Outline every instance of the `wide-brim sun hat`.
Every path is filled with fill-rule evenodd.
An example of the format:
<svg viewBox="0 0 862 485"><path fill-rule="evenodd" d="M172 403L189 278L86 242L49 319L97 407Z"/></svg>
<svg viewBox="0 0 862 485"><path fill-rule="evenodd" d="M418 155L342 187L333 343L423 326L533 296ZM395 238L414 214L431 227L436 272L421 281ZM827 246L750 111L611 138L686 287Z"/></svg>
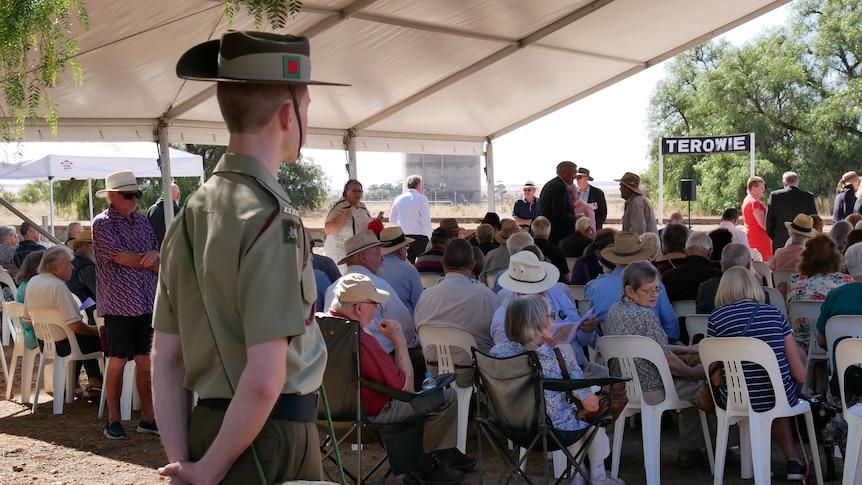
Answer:
<svg viewBox="0 0 862 485"><path fill-rule="evenodd" d="M521 190L526 189L536 189L534 182L528 180L524 185Z"/></svg>
<svg viewBox="0 0 862 485"><path fill-rule="evenodd" d="M581 178L585 177L590 181L594 181L593 177L590 176L590 170L582 167L578 168L577 178Z"/></svg>
<svg viewBox="0 0 862 485"><path fill-rule="evenodd" d="M619 179L613 179L618 182L619 182L627 187L634 192L638 194L643 195L643 193L639 187L640 183L640 177L632 172L627 172Z"/></svg>
<svg viewBox="0 0 862 485"><path fill-rule="evenodd" d="M402 229L398 226L394 226L383 229L380 234L381 252L384 255L391 253L402 247L406 246L415 242L415 239L405 236Z"/></svg>
<svg viewBox="0 0 862 485"><path fill-rule="evenodd" d="M92 231L88 229L89 230L82 230L77 237L66 242L66 245L70 248L74 249L75 244L82 242L93 242L92 235Z"/></svg>
<svg viewBox="0 0 862 485"><path fill-rule="evenodd" d="M814 237L817 233L813 228L813 218L807 214L799 213L792 221L788 221L784 223L788 231L807 237Z"/></svg>
<svg viewBox="0 0 862 485"><path fill-rule="evenodd" d="M495 241L500 244L505 244L508 239L511 235L515 233L520 232L521 228L514 220L510 219L506 219L502 221L501 229L495 234Z"/></svg>
<svg viewBox="0 0 862 485"><path fill-rule="evenodd" d="M647 260L655 253L655 248L649 245L645 245L641 242L637 233L631 232L617 232L614 237L614 242L603 249L599 253L600 257L614 264L628 264L636 261Z"/></svg>
<svg viewBox="0 0 862 485"><path fill-rule="evenodd" d="M849 185L861 179L855 171L851 171L843 174L841 181L842 185Z"/></svg>
<svg viewBox="0 0 862 485"><path fill-rule="evenodd" d="M141 186L138 184L133 171L120 171L109 174L106 178L105 183L105 189L97 191L95 195L100 198L107 198L109 192L125 192L138 191L142 190Z"/></svg>
<svg viewBox="0 0 862 485"><path fill-rule="evenodd" d="M385 303L389 300L390 296L389 292L376 288L372 281L365 275L357 273L351 273L338 279L335 285L334 294L340 302L349 303L361 302L369 300L381 304Z"/></svg>
<svg viewBox="0 0 862 485"><path fill-rule="evenodd" d="M560 274L559 269L552 264L539 260L537 255L531 251L525 250L512 255L507 270L502 273L497 281L502 288L508 289L516 293L529 294L540 293L549 289L558 282Z"/></svg>
<svg viewBox="0 0 862 485"><path fill-rule="evenodd" d="M337 262L337 264L345 264L347 259L347 258L372 247L379 246L382 244L372 230L365 230L355 234L344 243L346 253L344 257Z"/></svg>
<svg viewBox="0 0 862 485"><path fill-rule="evenodd" d="M349 86L345 84L311 80L310 44L308 38L297 36L255 31L228 31L222 35L221 39L208 41L191 48L180 57L176 67L176 73L178 77L192 80L249 83L264 83Z"/></svg>

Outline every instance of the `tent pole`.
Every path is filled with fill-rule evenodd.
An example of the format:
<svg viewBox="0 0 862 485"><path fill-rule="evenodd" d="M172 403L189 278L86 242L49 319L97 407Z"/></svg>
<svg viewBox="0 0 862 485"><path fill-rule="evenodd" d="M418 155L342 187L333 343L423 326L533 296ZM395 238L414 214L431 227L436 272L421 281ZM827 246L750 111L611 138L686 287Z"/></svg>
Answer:
<svg viewBox="0 0 862 485"><path fill-rule="evenodd" d="M89 213L89 218L91 226L94 218L93 209L93 198L92 183L92 179L88 177L88 191Z"/></svg>
<svg viewBox="0 0 862 485"><path fill-rule="evenodd" d="M166 124L160 123L158 131L158 140L160 166L162 174L162 195L164 203L164 209L165 228L169 227L174 217L172 193L171 188L172 180L170 162L170 157L168 133L168 128Z"/></svg>
<svg viewBox="0 0 862 485"><path fill-rule="evenodd" d="M50 215L50 230L52 235L56 236L54 225L54 176L48 176L49 184L49 193Z"/></svg>
<svg viewBox="0 0 862 485"><path fill-rule="evenodd" d="M486 138L485 157L486 165L484 170L487 184L488 204L488 212L496 212L495 207L496 203L493 164L493 145L491 137Z"/></svg>
<svg viewBox="0 0 862 485"><path fill-rule="evenodd" d="M345 135L343 140L344 146L347 156L347 165L346 167L349 179L357 179L357 172L356 149L355 142L356 134L350 129Z"/></svg>

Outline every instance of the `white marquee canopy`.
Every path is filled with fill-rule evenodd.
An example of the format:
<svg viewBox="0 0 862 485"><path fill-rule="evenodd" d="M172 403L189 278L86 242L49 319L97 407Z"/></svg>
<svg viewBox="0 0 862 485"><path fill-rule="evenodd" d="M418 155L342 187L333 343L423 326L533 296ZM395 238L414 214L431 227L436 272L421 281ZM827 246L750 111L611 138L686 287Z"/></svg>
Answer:
<svg viewBox="0 0 862 485"><path fill-rule="evenodd" d="M790 1L782 0L304 0L300 15L287 21L286 32L310 37L314 79L351 83L351 87L312 87L308 147L347 150L355 174L355 150L486 155L488 184L493 183L492 140L656 64ZM219 37L227 28L221 0L153 0L145 2L118 2L114 0L87 0L91 29L81 34L79 59L85 75L81 87L66 79L49 94L58 106L59 130L55 139L46 123L26 128L26 141L147 141L224 144L228 141L210 83L180 80L175 76L175 62L190 46ZM252 20L243 14L234 19L233 29L252 29Z"/></svg>

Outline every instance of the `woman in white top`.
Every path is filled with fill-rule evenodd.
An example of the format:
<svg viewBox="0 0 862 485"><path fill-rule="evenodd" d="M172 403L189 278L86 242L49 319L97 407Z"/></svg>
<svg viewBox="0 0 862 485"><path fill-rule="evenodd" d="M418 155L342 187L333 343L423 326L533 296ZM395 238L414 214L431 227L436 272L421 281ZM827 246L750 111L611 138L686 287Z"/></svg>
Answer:
<svg viewBox="0 0 862 485"><path fill-rule="evenodd" d="M373 218L361 200L363 192L363 186L358 180L352 179L346 182L341 198L333 205L328 214L325 222L324 231L326 236L324 244L324 254L336 262L340 261L346 254L344 242L358 232L366 230ZM339 263L339 268L343 275L347 266Z"/></svg>

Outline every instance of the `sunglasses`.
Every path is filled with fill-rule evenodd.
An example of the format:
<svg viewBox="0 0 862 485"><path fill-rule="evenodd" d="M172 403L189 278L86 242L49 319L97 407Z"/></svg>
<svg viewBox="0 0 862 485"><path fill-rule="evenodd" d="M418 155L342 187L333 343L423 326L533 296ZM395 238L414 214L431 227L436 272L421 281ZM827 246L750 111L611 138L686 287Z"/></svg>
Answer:
<svg viewBox="0 0 862 485"><path fill-rule="evenodd" d="M122 195L124 199L129 200L133 199L134 198L140 199L142 196L142 191L135 191L133 192L118 192L118 194Z"/></svg>

